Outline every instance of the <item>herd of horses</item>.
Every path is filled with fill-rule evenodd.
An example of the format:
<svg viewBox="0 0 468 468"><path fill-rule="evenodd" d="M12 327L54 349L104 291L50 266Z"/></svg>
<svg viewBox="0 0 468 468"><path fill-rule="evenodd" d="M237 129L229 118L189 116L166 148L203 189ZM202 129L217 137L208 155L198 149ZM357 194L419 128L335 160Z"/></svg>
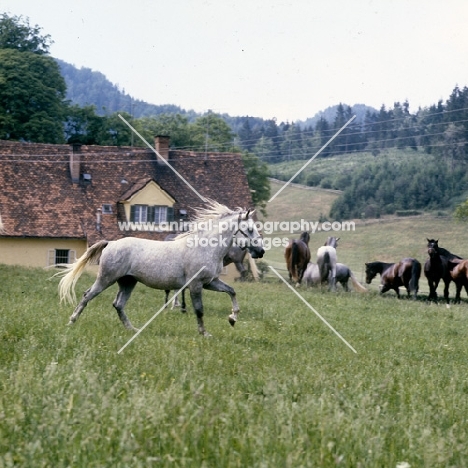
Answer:
<svg viewBox="0 0 468 468"><path fill-rule="evenodd" d="M125 313L124 308L138 281L152 288L166 291L166 298L171 290L189 290L200 334L210 336L204 327L202 295L202 289L227 293L232 301L232 312L227 319L233 327L238 319L239 307L234 289L218 279L224 264L241 262L247 249L253 258L262 258L265 252L263 240L249 211L239 209L232 210L216 202L210 202L206 208L197 210L194 226L211 226L207 228L198 227L175 237L171 242L147 240L129 237L113 241L100 241L92 246L73 264L57 275L63 276L59 284L59 298L72 303L76 302L75 289L76 283L87 265L94 262L100 263L96 281L83 295L70 318L69 324L73 324L79 317L89 302L110 286L117 282L119 289L113 304L121 321L126 328L136 330ZM367 292L366 288L359 283L350 269L345 265L337 262L338 237L329 237L324 245L317 250L317 263L310 263L311 256L309 248L310 234L304 231L299 239L291 239L285 250L285 257L291 281L299 285L303 281L308 285L328 283L329 289L335 291L337 280L347 291L350 278L356 291ZM441 280L445 283L444 298L449 303L449 286L452 281L457 285L455 302L460 302L460 290L464 287L468 295L468 261L440 247L437 240L428 239L428 258L424 266L424 272L430 287L429 300L437 301L437 288ZM381 277L381 293L393 289L399 297L399 288L404 286L409 295L417 296L422 265L414 258L406 258L397 263L372 262L366 264L366 281L369 285L378 273ZM231 250L236 236L245 248Z"/></svg>
<svg viewBox="0 0 468 468"><path fill-rule="evenodd" d="M389 263L377 261L365 263L366 283L370 284L378 274L381 280L380 294L393 290L400 297L399 287L405 287L408 297L418 298L419 282L423 270L429 286L429 301L438 302L437 289L442 280L444 284L444 301L449 305L449 286L452 281L456 286L455 303L460 303L461 291L464 287L468 295L468 260L454 254L438 245L438 240L432 239L427 239L427 250L428 256L423 269L420 262L413 258L404 258L396 263ZM344 289L348 292L348 280L351 279L354 287L358 292L366 292L366 288L360 284L347 266L337 262L336 250L339 238L329 237L324 245L317 250L317 264L310 262L311 256L309 248L310 235L305 231L298 239L291 239L285 250L285 259L289 275L290 281L299 285L304 281L307 286L328 283L329 290L336 290L337 281L341 283Z"/></svg>

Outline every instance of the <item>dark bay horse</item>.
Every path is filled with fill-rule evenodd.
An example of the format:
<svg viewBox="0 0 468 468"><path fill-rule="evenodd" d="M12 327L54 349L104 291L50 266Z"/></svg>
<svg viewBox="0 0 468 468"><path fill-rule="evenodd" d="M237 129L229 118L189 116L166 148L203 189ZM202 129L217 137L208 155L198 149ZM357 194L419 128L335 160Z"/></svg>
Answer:
<svg viewBox="0 0 468 468"><path fill-rule="evenodd" d="M438 240L431 239L427 239L427 247L429 257L425 263L424 268L424 273L428 281L430 291L428 299L431 301L437 302L438 298L437 294L437 290L440 280L443 280L444 284L444 298L447 304L449 304L449 287L450 283L453 279L450 271L463 259L443 248L439 247Z"/></svg>
<svg viewBox="0 0 468 468"><path fill-rule="evenodd" d="M462 260L452 269L450 273L452 278L456 285L456 292L455 303L460 303L460 293L463 286L468 295L468 260Z"/></svg>
<svg viewBox="0 0 468 468"><path fill-rule="evenodd" d="M378 261L365 264L366 268L366 283L370 284L373 279L377 274L381 274L381 288L380 293L382 294L389 290L393 289L400 299L399 286L405 286L409 298L412 293L416 300L419 287L419 280L421 272L421 266L420 262L412 258L405 258L397 263L386 263Z"/></svg>
<svg viewBox="0 0 468 468"><path fill-rule="evenodd" d="M285 258L290 280L296 282L296 284L300 284L311 257L309 247L310 236L308 232L303 232L299 239L294 239L290 240L288 245L285 250Z"/></svg>

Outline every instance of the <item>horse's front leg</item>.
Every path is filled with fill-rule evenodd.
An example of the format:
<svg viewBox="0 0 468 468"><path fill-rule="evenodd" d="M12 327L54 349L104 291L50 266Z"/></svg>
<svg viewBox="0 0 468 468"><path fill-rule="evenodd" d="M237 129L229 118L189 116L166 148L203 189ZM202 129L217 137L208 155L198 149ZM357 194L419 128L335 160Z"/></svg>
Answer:
<svg viewBox="0 0 468 468"><path fill-rule="evenodd" d="M438 281L430 280L428 280L429 287L430 291L429 296L429 301L433 301L437 303L438 299L437 293Z"/></svg>
<svg viewBox="0 0 468 468"><path fill-rule="evenodd" d="M204 325L203 316L204 315L202 299L202 293L201 288L196 287L198 288L190 289L190 294L197 320L198 328L199 333L205 336L211 336L205 329Z"/></svg>
<svg viewBox="0 0 468 468"><path fill-rule="evenodd" d="M220 292L225 292L230 296L232 304L232 314L228 318L230 325L234 326L238 318L238 314L240 310L237 302L235 290L230 286L218 279L214 279L214 280L207 284L203 286L205 289Z"/></svg>
<svg viewBox="0 0 468 468"><path fill-rule="evenodd" d="M463 286L462 282L458 281L459 282L455 282L456 286L456 294L455 298L454 303L459 304L461 301L461 290Z"/></svg>

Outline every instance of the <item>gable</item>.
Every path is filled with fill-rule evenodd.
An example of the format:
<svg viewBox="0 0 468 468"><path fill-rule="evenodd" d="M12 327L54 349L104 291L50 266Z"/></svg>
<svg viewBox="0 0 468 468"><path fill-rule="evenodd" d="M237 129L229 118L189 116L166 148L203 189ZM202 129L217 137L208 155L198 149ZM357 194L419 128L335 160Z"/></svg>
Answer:
<svg viewBox="0 0 468 468"><path fill-rule="evenodd" d="M164 206L173 207L176 202L176 200L172 197L153 180L149 180L143 187L128 196L124 198L121 202L124 205L126 218L130 220L130 212L132 204L133 205Z"/></svg>

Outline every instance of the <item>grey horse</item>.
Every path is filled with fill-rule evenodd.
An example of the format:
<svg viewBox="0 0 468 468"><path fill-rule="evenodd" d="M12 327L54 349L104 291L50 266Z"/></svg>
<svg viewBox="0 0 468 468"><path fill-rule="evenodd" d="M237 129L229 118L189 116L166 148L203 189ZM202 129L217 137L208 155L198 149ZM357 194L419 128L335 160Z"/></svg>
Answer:
<svg viewBox="0 0 468 468"><path fill-rule="evenodd" d="M336 263L336 279L343 287L345 291L349 291L348 282L350 278L354 288L357 292L367 292L367 290L364 286L360 284L352 272L349 267L341 263ZM327 278L323 281L320 274L319 266L313 263L309 263L307 268L304 274L303 280L305 281L307 286L320 285L321 283L328 280Z"/></svg>
<svg viewBox="0 0 468 468"><path fill-rule="evenodd" d="M199 333L208 336L203 320L202 289L228 293L231 299L233 312L229 316L229 322L233 327L237 320L239 309L234 289L220 280L219 276L222 270L222 261L233 243L235 235L239 232L253 245L258 247L257 257L261 258L264 254L263 241L248 211L239 209L233 210L212 200L206 208L198 210L191 230L177 237L173 242L156 241L129 237L113 241L101 241L90 247L80 259L64 271L59 286L60 299L73 303L76 297L74 290L77 281L87 264L99 260L99 268L96 281L85 293L70 318L70 325L77 320L89 301L113 284L117 282L119 290L113 304L125 328L136 330L124 312L125 305L138 281L153 289L172 290L188 287L197 320Z"/></svg>

